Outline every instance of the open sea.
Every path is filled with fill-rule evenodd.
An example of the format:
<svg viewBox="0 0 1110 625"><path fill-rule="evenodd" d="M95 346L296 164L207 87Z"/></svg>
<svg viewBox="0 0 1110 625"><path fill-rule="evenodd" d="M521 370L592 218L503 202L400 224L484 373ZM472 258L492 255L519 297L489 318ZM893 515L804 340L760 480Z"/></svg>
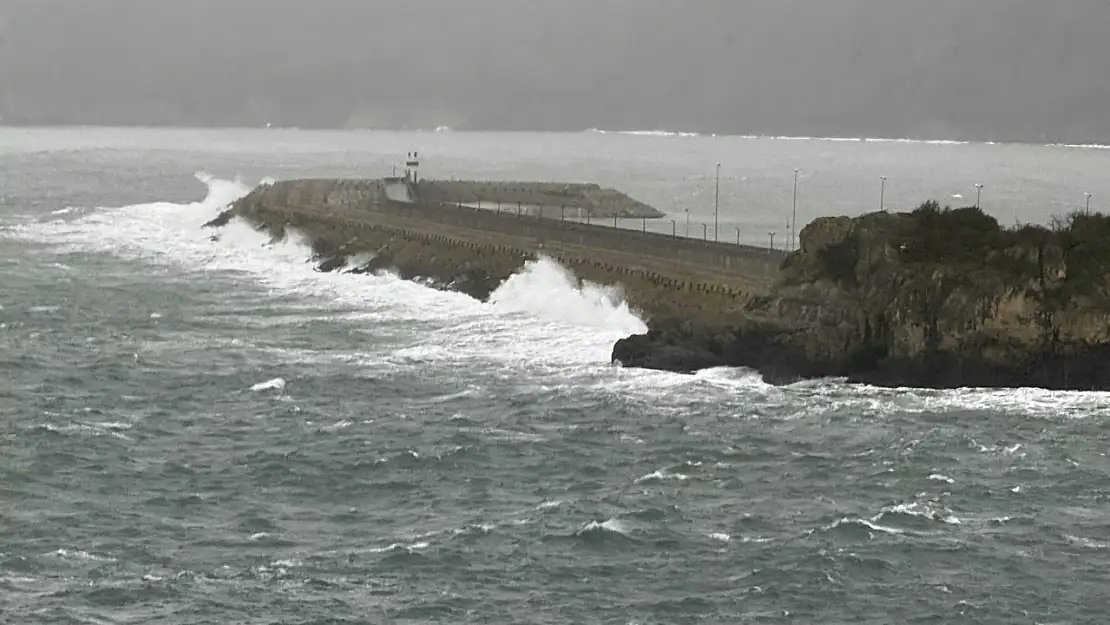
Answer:
<svg viewBox="0 0 1110 625"><path fill-rule="evenodd" d="M613 342L646 326L609 288L575 287L562 268L546 260L530 264L484 303L391 278L316 273L298 241L275 244L239 223L214 241L199 226L264 178L388 175L409 150L420 150L423 177L582 180L614 186L670 214L649 228L685 235L688 209L691 236L712 236L717 161L721 166L718 237L789 245L795 168L799 169L797 219L866 212L884 206L906 210L929 198L955 205L973 203L980 182L983 208L1005 223L1047 221L1053 214L1110 203L1110 149L1083 147L678 136L661 133L512 134L0 128L0 622L17 624L604 623L644 625L694 623L1106 623L1110 589L1110 395L1018 389L881 389L826 379L773 388L746 370L720 369L689 375L622 369L608 363Z"/></svg>

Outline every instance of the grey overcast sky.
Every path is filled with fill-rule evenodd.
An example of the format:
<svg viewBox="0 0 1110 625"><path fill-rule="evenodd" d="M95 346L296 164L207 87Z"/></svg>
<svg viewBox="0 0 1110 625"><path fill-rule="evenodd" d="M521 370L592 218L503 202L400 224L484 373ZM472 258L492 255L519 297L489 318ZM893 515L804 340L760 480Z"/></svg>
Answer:
<svg viewBox="0 0 1110 625"><path fill-rule="evenodd" d="M335 127L497 129L515 130L666 129L708 133L985 139L1009 141L1110 142L1110 0L35 0L0 0L0 117L5 124L57 124Z"/></svg>

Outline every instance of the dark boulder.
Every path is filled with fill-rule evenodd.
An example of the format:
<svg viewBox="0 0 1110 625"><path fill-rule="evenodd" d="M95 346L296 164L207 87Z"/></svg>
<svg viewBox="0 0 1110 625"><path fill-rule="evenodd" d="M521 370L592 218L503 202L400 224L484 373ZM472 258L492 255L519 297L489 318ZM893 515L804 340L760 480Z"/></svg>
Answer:
<svg viewBox="0 0 1110 625"><path fill-rule="evenodd" d="M319 272L333 272L343 268L347 262L347 257L340 255L335 255L324 259L319 262L315 269Z"/></svg>
<svg viewBox="0 0 1110 625"><path fill-rule="evenodd" d="M662 336L649 333L620 339L613 347L612 360L628 367L670 371L682 373L692 373L702 369L717 367L725 365L724 360L705 347L694 342L686 343L671 342Z"/></svg>
<svg viewBox="0 0 1110 625"><path fill-rule="evenodd" d="M206 223L201 227L205 228L219 228L227 225L235 215L234 210L230 208L223 211L215 218Z"/></svg>
<svg viewBox="0 0 1110 625"><path fill-rule="evenodd" d="M393 257L387 248L380 248L370 260L359 266L348 269L345 273L356 274L361 275L376 274L380 272L387 271L393 268Z"/></svg>

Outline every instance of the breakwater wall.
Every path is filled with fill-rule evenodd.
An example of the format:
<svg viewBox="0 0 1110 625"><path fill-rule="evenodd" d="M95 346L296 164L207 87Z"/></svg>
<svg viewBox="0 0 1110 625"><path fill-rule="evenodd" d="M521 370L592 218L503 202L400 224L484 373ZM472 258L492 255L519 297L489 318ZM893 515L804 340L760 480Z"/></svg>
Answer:
<svg viewBox="0 0 1110 625"><path fill-rule="evenodd" d="M603 188L596 184L495 181L461 181L423 180L414 185L416 194L422 202L438 204L483 204L491 207L499 203L505 208L520 206L528 208L526 212L558 215L561 208L573 213L581 208L584 213L596 217L642 218L653 219L664 217L664 213L648 205L613 189Z"/></svg>
<svg viewBox="0 0 1110 625"><path fill-rule="evenodd" d="M384 179L305 179L279 182L262 188L269 202L276 204L369 207L380 202L398 200L387 191L391 186L404 185L407 189L405 201L431 205L480 205L492 209L499 204L505 210L521 208L522 214L553 216L575 216L579 211L594 218L614 218L656 219L665 216L662 212L613 189L606 189L594 184L573 184L530 182L442 181L429 180L413 183L397 177L390 182Z"/></svg>
<svg viewBox="0 0 1110 625"><path fill-rule="evenodd" d="M496 282L504 281L528 261L541 255L551 257L573 271L578 278L601 284L619 286L630 304L650 317L679 316L716 322L738 314L753 297L768 293L785 253L761 248L692 240L658 234L466 207L370 200L364 191L347 195L358 200L352 203L337 201L344 189L370 189L373 185L330 185L304 180L304 189L288 189L276 194L264 187L236 202L233 213L276 235L298 232L319 251L336 250L345 255L366 254L387 255L402 274L421 275L446 283L457 280L463 272L480 271Z"/></svg>

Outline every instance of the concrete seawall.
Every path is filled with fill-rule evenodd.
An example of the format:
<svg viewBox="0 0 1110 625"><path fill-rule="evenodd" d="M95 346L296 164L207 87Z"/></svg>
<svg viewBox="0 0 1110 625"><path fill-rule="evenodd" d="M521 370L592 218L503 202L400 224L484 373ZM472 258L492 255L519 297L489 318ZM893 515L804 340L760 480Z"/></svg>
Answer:
<svg viewBox="0 0 1110 625"><path fill-rule="evenodd" d="M431 205L481 205L492 210L498 204L506 211L521 209L522 214L543 215L557 218L564 214L569 217L577 215L579 211L594 218L621 218L654 219L665 216L662 212L612 189L605 189L595 184L575 184L524 182L440 181L423 181L412 183L402 178L373 180L306 179L278 182L263 189L268 202L277 204L367 207L386 201L415 202ZM404 188L403 198L395 192Z"/></svg>
<svg viewBox="0 0 1110 625"><path fill-rule="evenodd" d="M480 268L496 281L507 279L526 262L542 254L557 260L583 280L621 287L630 304L650 317L678 316L708 321L722 321L739 313L753 296L766 295L786 254L761 248L692 240L656 234L480 209L418 203L409 204L386 201L379 181L293 181L280 188L262 187L234 204L234 213L279 236L295 230L320 249L342 249L344 254L388 253L394 263L410 272L448 281L464 268Z"/></svg>
<svg viewBox="0 0 1110 625"><path fill-rule="evenodd" d="M519 205L527 209L523 212L535 214L541 212L548 216L559 216L561 209L572 215L579 209L595 218L641 218L654 219L663 217L665 213L615 190L603 188L596 184L516 182L425 180L415 185L417 194L422 201L435 204L484 204L491 207L499 203L506 209Z"/></svg>

